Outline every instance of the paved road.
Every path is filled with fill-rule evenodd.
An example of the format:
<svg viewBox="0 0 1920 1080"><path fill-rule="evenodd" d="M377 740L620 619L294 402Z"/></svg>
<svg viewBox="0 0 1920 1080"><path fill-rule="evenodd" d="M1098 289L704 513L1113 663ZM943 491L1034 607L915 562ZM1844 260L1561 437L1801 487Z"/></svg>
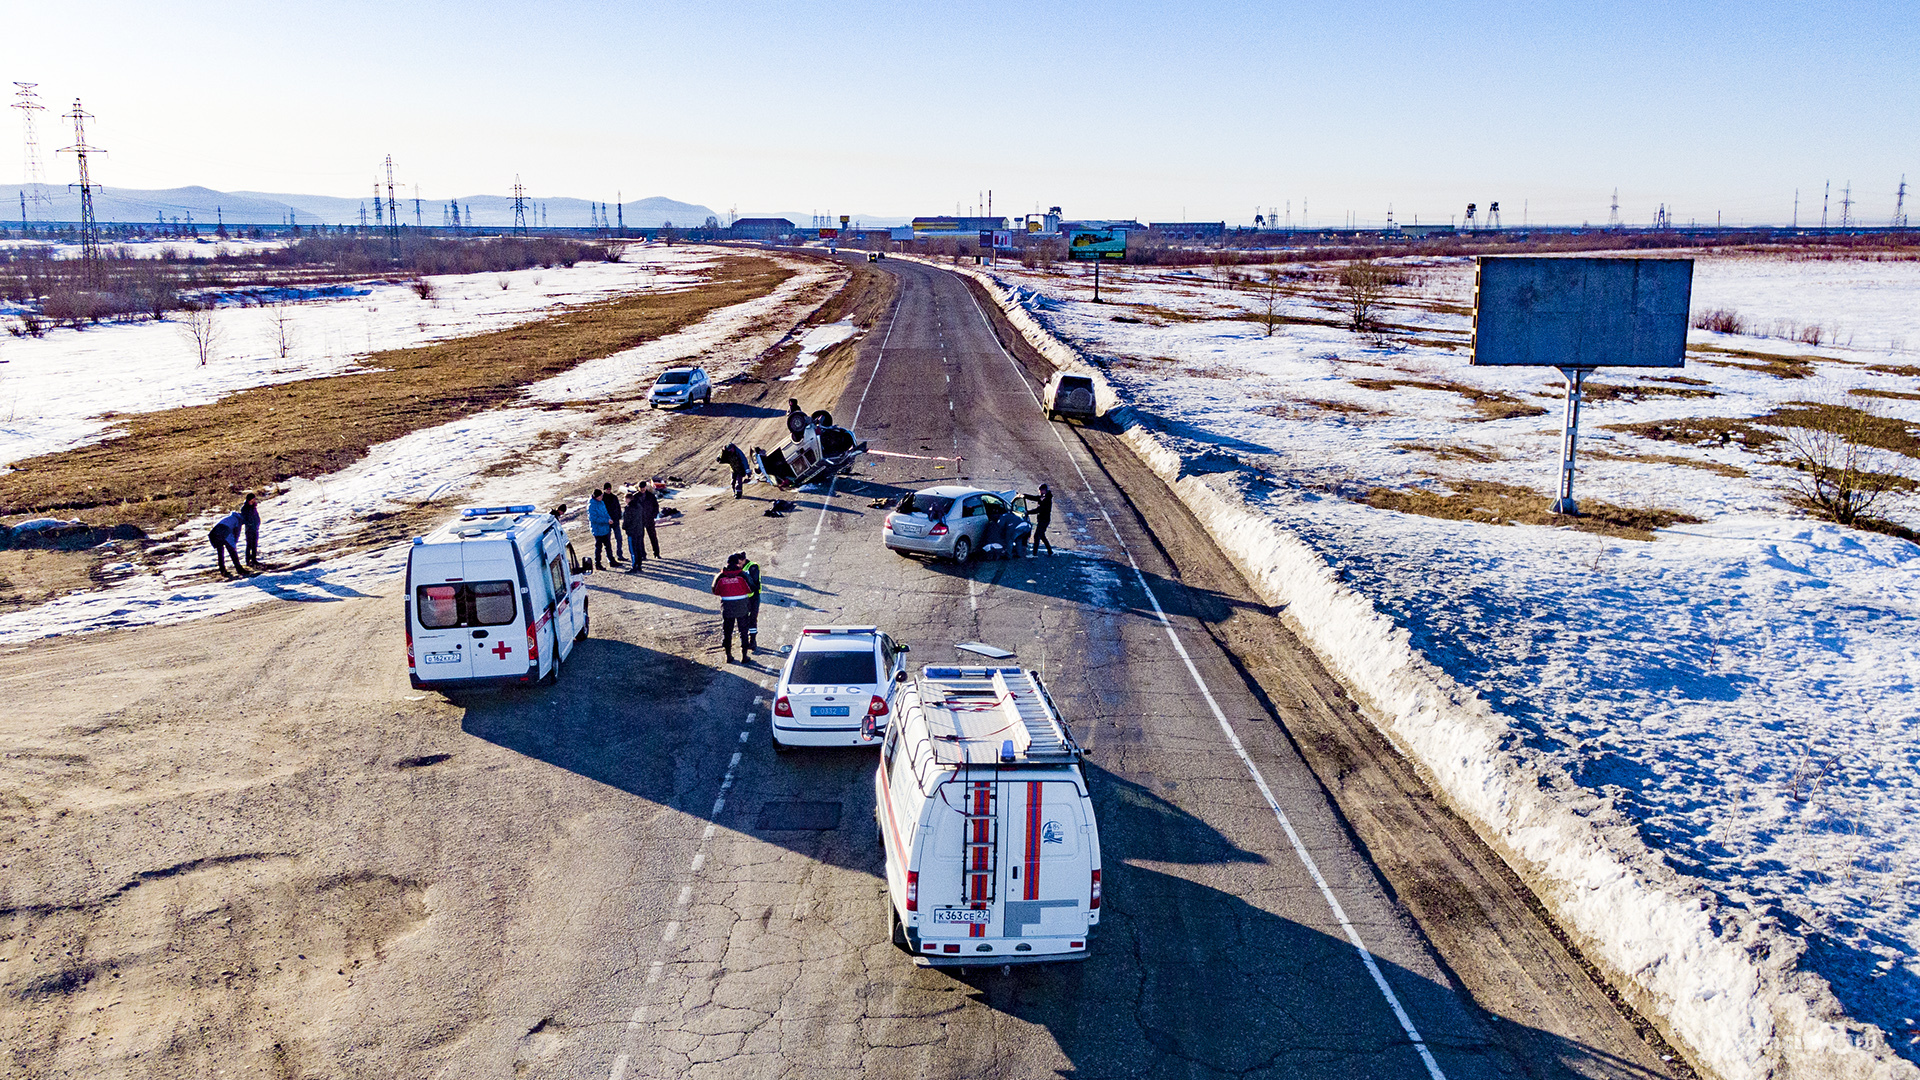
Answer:
<svg viewBox="0 0 1920 1080"><path fill-rule="evenodd" d="M645 469L712 480L716 445L773 437L789 390L822 396L876 448L918 457L879 457L783 518L762 517L768 500L690 499L643 575L593 574L593 633L555 687L447 701L407 689L395 596L269 607L218 620L46 644L0 657L0 690L37 705L4 718L0 813L0 1038L13 1070L48 1077L240 1075L658 1077L1453 1077L1657 1075L1613 1034L1532 1030L1521 1009L1482 1009L1380 880L1281 727L1262 679L1285 677L1302 702L1337 692L1283 634L1249 657L1223 648L1221 626L1272 623L1179 523L1167 493L1126 481L1121 461L1039 414L1030 377L1002 350L960 279L915 264L887 263L900 289L850 359L828 357L801 382L736 385L715 408L683 418ZM722 665L708 580L728 552L746 547L767 570L763 644L776 645L811 622L878 622L912 646L916 663L959 661L959 640L1000 644L1043 673L1087 750L1106 863L1104 919L1084 964L958 974L916 968L888 943L870 794L874 751L773 753L764 705L776 665ZM880 545L877 497L957 477L988 487L1055 486L1057 556L956 568L892 555ZM834 828L795 829L782 804L838 803ZM1534 985L1504 968L1482 982Z"/></svg>

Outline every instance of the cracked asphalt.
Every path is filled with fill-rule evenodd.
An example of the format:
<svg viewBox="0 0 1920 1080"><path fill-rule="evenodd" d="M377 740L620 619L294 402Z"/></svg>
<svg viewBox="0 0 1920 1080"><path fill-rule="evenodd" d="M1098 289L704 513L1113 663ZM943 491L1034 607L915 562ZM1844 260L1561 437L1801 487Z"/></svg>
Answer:
<svg viewBox="0 0 1920 1080"><path fill-rule="evenodd" d="M1301 754L1273 700L1338 707L1338 689L1284 632L1252 639L1236 627L1277 623L1108 437L1046 422L1032 395L1035 375L1005 351L959 277L892 260L861 286L895 291L868 313L859 343L827 354L796 384L775 364L672 425L668 442L637 464L608 463L607 480L672 474L716 484L720 445L773 445L789 393L831 410L877 449L920 457L872 457L783 517L767 517L770 489L745 500L692 491L643 572L591 574L593 633L552 688L443 699L407 688L396 597L262 608L205 623L55 642L0 658L0 683L40 707L6 721L4 891L0 893L0 1043L28 1076L103 1076L952 1077L1648 1077L1666 1075L1619 1017L1576 985L1462 957L1487 950L1428 933ZM809 623L869 623L910 644L913 665L972 659L955 642L988 641L1041 672L1084 747L1105 857L1103 918L1085 962L1013 969L923 970L889 944L872 798L873 750L772 752L766 718L782 645ZM888 553L875 500L942 481L1030 491L1044 480L1055 489L1054 555L957 567ZM709 580L729 552L746 548L764 565L761 654L748 665L723 663ZM838 803L832 829L760 828L769 803Z"/></svg>

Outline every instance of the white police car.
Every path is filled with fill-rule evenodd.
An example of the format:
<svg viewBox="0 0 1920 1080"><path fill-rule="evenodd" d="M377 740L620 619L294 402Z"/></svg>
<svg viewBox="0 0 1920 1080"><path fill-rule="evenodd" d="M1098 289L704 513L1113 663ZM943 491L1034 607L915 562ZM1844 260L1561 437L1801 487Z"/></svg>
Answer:
<svg viewBox="0 0 1920 1080"><path fill-rule="evenodd" d="M893 712L895 699L906 678L905 654L910 650L873 626L819 626L803 628L777 684L772 721L772 739L776 751L796 746L816 747L876 745Z"/></svg>

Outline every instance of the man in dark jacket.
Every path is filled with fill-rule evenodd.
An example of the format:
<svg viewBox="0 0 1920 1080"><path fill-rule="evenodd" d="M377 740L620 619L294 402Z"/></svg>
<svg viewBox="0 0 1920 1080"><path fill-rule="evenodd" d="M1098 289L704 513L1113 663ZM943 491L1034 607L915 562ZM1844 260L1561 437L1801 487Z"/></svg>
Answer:
<svg viewBox="0 0 1920 1080"><path fill-rule="evenodd" d="M612 545L615 563L621 561L625 556L622 545L622 523L623 511L620 498L612 489L611 483L606 483L597 497L601 500L607 510L611 525Z"/></svg>
<svg viewBox="0 0 1920 1080"><path fill-rule="evenodd" d="M245 498L240 514L246 541L245 552L247 565L255 568L259 567L258 553L261 518L255 494L249 493Z"/></svg>
<svg viewBox="0 0 1920 1080"><path fill-rule="evenodd" d="M750 468L745 453L735 444L729 443L719 456L719 463L728 466L731 471L731 481L735 499L742 498L745 479Z"/></svg>
<svg viewBox="0 0 1920 1080"><path fill-rule="evenodd" d="M721 610L723 621L723 648L729 663L733 662L732 641L736 627L740 630L742 645L741 662L745 663L748 644L747 621L750 617L751 584L742 569L743 556L736 554L728 558L726 568L715 577L710 591L721 598Z"/></svg>
<svg viewBox="0 0 1920 1080"><path fill-rule="evenodd" d="M757 633L758 619L761 603L761 572L759 564L751 559L746 552L740 552L735 557L742 561L742 569L749 581L752 590L750 595L749 610L745 633L745 653L757 653Z"/></svg>
<svg viewBox="0 0 1920 1080"><path fill-rule="evenodd" d="M639 520L642 532L629 530L629 545L637 550L641 547L644 541L650 541L655 559L660 557L655 523L660 511L658 492L653 482L648 481L642 483L636 495L640 502Z"/></svg>
<svg viewBox="0 0 1920 1080"><path fill-rule="evenodd" d="M628 573L642 573L646 556L645 546L641 541L641 535L644 527L642 517L644 488L636 490L629 495L621 516L621 520L629 539L631 561Z"/></svg>
<svg viewBox="0 0 1920 1080"><path fill-rule="evenodd" d="M1036 557L1039 553L1040 545L1045 542L1049 556L1054 553L1051 543L1045 536L1051 517L1053 496L1048 485L1043 482L1039 487L1039 494L1030 497L1031 501L1029 507L1033 528L1031 539L1031 553Z"/></svg>

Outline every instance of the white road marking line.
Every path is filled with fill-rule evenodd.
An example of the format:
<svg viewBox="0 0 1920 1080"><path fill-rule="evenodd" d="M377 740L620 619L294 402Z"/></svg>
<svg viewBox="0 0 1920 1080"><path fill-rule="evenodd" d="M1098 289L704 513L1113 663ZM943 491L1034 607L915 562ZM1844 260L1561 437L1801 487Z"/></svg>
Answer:
<svg viewBox="0 0 1920 1080"><path fill-rule="evenodd" d="M692 888L691 884L684 885L676 901L676 906L681 907L687 906L690 902L692 892Z"/></svg>
<svg viewBox="0 0 1920 1080"><path fill-rule="evenodd" d="M623 1080L629 1063L629 1056L623 1053L616 1058L611 1071L609 1080Z"/></svg>
<svg viewBox="0 0 1920 1080"><path fill-rule="evenodd" d="M640 1025L645 1022L647 1007L643 1005L635 1009L628 1022L630 1027Z"/></svg>
<svg viewBox="0 0 1920 1080"><path fill-rule="evenodd" d="M1216 719L1223 734L1251 776L1316 886L1394 1015L1411 1042L1433 1080L1447 1079L1378 965L1274 795L1265 778L1240 741L1158 601L1137 561L1057 426L1049 426L1118 543L1165 632ZM1025 373L1002 344L1001 351L1038 407L1042 404ZM968 294L989 334L994 333L976 294L969 287Z"/></svg>
<svg viewBox="0 0 1920 1080"><path fill-rule="evenodd" d="M748 742L750 733L747 731L741 731L739 737L740 741L743 743Z"/></svg>
<svg viewBox="0 0 1920 1080"><path fill-rule="evenodd" d="M649 983L657 982L661 975L664 966L664 962L656 959L650 966L646 981Z"/></svg>
<svg viewBox="0 0 1920 1080"><path fill-rule="evenodd" d="M723 796L716 799L711 809L711 816L718 816L724 807L726 800Z"/></svg>
<svg viewBox="0 0 1920 1080"><path fill-rule="evenodd" d="M698 874L703 867L706 859L706 851L699 851L695 856L690 865L690 872Z"/></svg>
<svg viewBox="0 0 1920 1080"><path fill-rule="evenodd" d="M729 770L738 766L742 756L740 752L736 751L732 756L729 768Z"/></svg>
<svg viewBox="0 0 1920 1080"><path fill-rule="evenodd" d="M716 830L716 824L710 823L704 830L702 836L702 841L711 839Z"/></svg>
<svg viewBox="0 0 1920 1080"><path fill-rule="evenodd" d="M977 580L969 576L968 581L969 602L971 610L977 613L979 609L977 589Z"/></svg>
<svg viewBox="0 0 1920 1080"><path fill-rule="evenodd" d="M672 942L677 936L681 924L677 919L669 922L663 932L661 940L663 944Z"/></svg>

